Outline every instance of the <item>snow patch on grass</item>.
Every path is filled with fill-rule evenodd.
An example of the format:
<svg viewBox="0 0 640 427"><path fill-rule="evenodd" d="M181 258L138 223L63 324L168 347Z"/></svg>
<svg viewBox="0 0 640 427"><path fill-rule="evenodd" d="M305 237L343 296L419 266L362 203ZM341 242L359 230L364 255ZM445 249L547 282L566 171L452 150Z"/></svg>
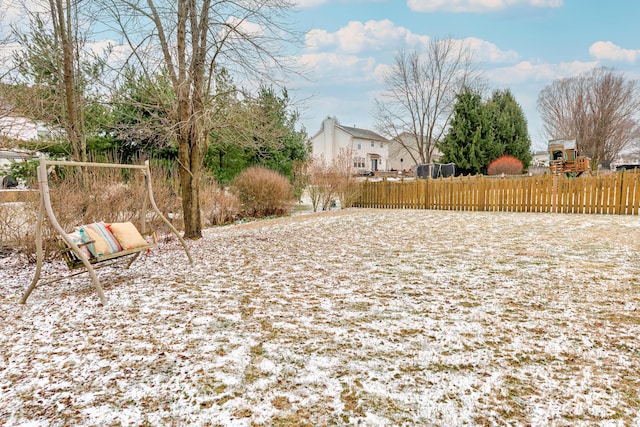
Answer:
<svg viewBox="0 0 640 427"><path fill-rule="evenodd" d="M640 267L637 217L428 211L346 210L327 214L304 215L205 230L203 239L189 243L196 263L189 266L179 244L170 241L135 262L131 270L107 268L99 272L110 305L102 308L88 278L82 276L37 288L24 306L16 303L33 276L34 267L12 258L0 258L0 417L6 425L353 425L640 425ZM42 273L48 276L65 272L63 263L49 263Z"/></svg>

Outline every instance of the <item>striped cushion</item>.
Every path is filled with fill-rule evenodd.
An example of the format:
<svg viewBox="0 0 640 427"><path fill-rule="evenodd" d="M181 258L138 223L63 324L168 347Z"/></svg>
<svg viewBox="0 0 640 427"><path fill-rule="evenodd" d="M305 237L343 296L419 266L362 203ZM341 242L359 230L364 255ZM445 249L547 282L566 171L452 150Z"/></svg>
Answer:
<svg viewBox="0 0 640 427"><path fill-rule="evenodd" d="M81 243L85 243L86 241L82 233L81 234L78 230L67 234L76 245L80 245ZM84 254L87 258L92 258L92 254L89 249L89 245L82 245L84 246L79 246L79 248Z"/></svg>
<svg viewBox="0 0 640 427"><path fill-rule="evenodd" d="M85 232L91 239L95 241L94 245L95 249L94 256L106 255L121 251L122 248L115 237L113 235L107 228L103 222L84 225L82 227Z"/></svg>

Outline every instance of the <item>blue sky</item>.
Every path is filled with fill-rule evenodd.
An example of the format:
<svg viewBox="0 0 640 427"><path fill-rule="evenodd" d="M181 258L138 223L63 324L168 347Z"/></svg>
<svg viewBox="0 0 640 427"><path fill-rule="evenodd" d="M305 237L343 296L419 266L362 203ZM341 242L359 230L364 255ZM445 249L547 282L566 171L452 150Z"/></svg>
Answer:
<svg viewBox="0 0 640 427"><path fill-rule="evenodd" d="M336 116L341 124L373 130L372 101L384 88L381 75L393 62L393 55L401 48L409 50L422 46L431 38L441 39L448 37L467 40L473 47L475 56L484 72L489 90L509 88L525 112L534 149L545 149L546 143L536 105L538 92L556 79L578 75L598 66L612 67L632 79L640 79L640 0L407 0L403 1L327 0L298 0L297 20L306 33L306 41L301 56L303 63L310 67L309 82L296 81L287 85L296 98L306 102L301 110L303 122L310 136L317 132L325 116Z"/></svg>
<svg viewBox="0 0 640 427"><path fill-rule="evenodd" d="M599 66L613 67L631 79L640 79L640 0L337 0L291 0L296 4L293 25L305 33L304 43L292 59L301 63L310 71L305 80L295 75L283 83L297 102L302 116L302 123L310 136L316 133L325 117L334 115L344 125L374 130L372 111L373 100L384 90L382 75L392 64L395 53L400 49L410 50L419 49L433 39L454 38L469 43L484 73L488 88L486 96L494 89L510 89L525 112L534 149L546 149L546 139L536 105L539 92L556 79L578 75ZM5 23L19 11L11 1L0 0L0 36L9 28Z"/></svg>

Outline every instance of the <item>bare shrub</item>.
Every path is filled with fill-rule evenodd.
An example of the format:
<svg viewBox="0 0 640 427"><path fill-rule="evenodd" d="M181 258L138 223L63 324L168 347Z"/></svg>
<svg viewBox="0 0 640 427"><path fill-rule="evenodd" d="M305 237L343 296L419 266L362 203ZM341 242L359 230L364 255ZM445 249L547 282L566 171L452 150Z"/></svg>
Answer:
<svg viewBox="0 0 640 427"><path fill-rule="evenodd" d="M240 202L237 196L226 189L220 187L213 177L203 180L201 190L201 206L203 213L203 217L205 221L205 225L223 225L231 222L240 214Z"/></svg>
<svg viewBox="0 0 640 427"><path fill-rule="evenodd" d="M340 202L341 208L351 207L358 197L360 192L359 186L351 173L351 154L349 150L342 149L331 164L328 164L323 156L311 160L308 166L308 172L309 178L307 190L312 203L312 207L314 212L320 208L323 210L329 210L337 198Z"/></svg>
<svg viewBox="0 0 640 427"><path fill-rule="evenodd" d="M523 165L522 161L512 156L507 155L503 155L490 163L487 170L487 175L498 175L502 174L509 175L518 175L522 174L523 170Z"/></svg>
<svg viewBox="0 0 640 427"><path fill-rule="evenodd" d="M242 209L244 215L251 217L261 217L275 215L284 215L289 213L291 209L293 198L293 192L292 187L288 179L284 176L275 171L262 167L252 167L247 169L235 178L231 185L232 192L237 196L240 201Z"/></svg>
<svg viewBox="0 0 640 427"><path fill-rule="evenodd" d="M340 207L345 208L352 207L359 195L359 186L353 176L351 168L352 162L352 153L348 150L341 149L332 164L332 177L335 181L334 185L336 188L338 197L340 201Z"/></svg>
<svg viewBox="0 0 640 427"><path fill-rule="evenodd" d="M335 188L331 185L331 181L329 178L329 167L324 157L322 155L321 157L312 159L309 163L307 168L309 177L307 192L312 204L312 208L315 213L321 207L324 211L324 207L331 204L331 202L335 197Z"/></svg>
<svg viewBox="0 0 640 427"><path fill-rule="evenodd" d="M35 239L34 234L37 215L37 205L38 193L32 192L24 194L29 197L23 197L23 202L5 203L0 203L0 254L19 253L24 252L29 260L33 260L33 255L35 252ZM48 248L49 251L54 248Z"/></svg>
<svg viewBox="0 0 640 427"><path fill-rule="evenodd" d="M151 208L142 171L129 169L95 168L56 166L49 179L51 206L57 221L64 230L69 232L79 225L100 221L111 222L120 222L131 221L140 229L155 230L159 238L168 238L172 235L156 213ZM12 225L6 225L8 213L5 204L0 212L0 231L3 247L7 244L11 244L30 261L34 261L35 247L36 217L39 205L39 193L34 193L33 200L24 204L24 210L17 223L14 216ZM155 202L163 215L170 220L175 227L180 229L182 214L178 191L179 181L174 167L158 165L152 168L151 177ZM42 233L46 259L50 259L56 253L54 239L57 233L45 216Z"/></svg>
<svg viewBox="0 0 640 427"><path fill-rule="evenodd" d="M64 230L68 230L77 225L100 221L116 222L129 221L136 223L139 227L142 223L140 216L142 203L144 199L144 184L135 184L136 179L142 180L141 172L128 170L126 174L117 169L72 167L56 175L61 178L50 180L50 195L52 207L58 221Z"/></svg>

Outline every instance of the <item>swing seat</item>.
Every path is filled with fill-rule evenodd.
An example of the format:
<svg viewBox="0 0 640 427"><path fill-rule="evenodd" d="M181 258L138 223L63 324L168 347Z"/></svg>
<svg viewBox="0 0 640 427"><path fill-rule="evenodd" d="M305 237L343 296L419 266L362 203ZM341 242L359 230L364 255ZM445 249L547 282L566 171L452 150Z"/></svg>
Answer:
<svg viewBox="0 0 640 427"><path fill-rule="evenodd" d="M47 166L64 166L106 168L140 170L144 176L146 195L142 201L141 218L146 218L146 206L149 202L154 211L181 243L190 264L193 260L186 243L169 220L162 215L155 202L151 184L149 162L145 161L144 165L131 165L48 160L41 157L37 171L40 197L40 201L36 226L36 245L37 263L33 280L20 299L20 303L24 304L40 280L44 256L42 240L42 229L45 213L51 225L58 232L58 247L62 256L70 270L79 270L65 277L72 277L84 273L88 273L103 306L108 304L102 285L95 272L97 268L105 267L119 261L125 257L131 257L126 269L137 259L140 254L156 247L157 243L153 232L146 233L144 220L142 223L142 234L130 223L113 223L109 225L102 223L96 223L80 226L78 230L79 235L72 235L65 232L58 222L51 206L48 181L49 177ZM44 282L49 283L59 281L60 277ZM113 234L108 228L113 227ZM143 236L150 236L149 240ZM85 271L79 269L84 267Z"/></svg>
<svg viewBox="0 0 640 427"><path fill-rule="evenodd" d="M135 255L135 257L127 267L142 253L147 252L157 247L157 243L156 236L154 232L149 231L140 233L143 238L148 239L148 244L129 249L123 249L119 251L108 254L99 254L93 255L88 248L96 243L95 239L79 243L76 245L86 254L91 254L87 258L90 264L94 265L109 261L119 260L118 259ZM70 270L74 270L85 267L83 262L76 253L61 236L57 236L56 243L60 254Z"/></svg>

